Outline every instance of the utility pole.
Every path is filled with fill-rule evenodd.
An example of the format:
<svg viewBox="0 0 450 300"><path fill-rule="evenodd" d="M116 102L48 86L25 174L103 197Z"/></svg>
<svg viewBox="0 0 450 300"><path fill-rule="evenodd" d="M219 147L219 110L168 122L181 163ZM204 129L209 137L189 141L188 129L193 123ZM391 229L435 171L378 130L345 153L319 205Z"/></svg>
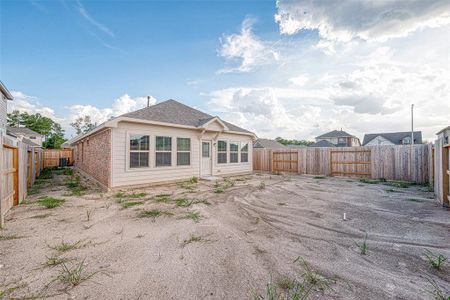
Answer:
<svg viewBox="0 0 450 300"><path fill-rule="evenodd" d="M414 136L414 122L413 124L414 118L414 104L411 104L411 132L410 151L410 180L413 181L413 154Z"/></svg>
<svg viewBox="0 0 450 300"><path fill-rule="evenodd" d="M147 107L151 106L150 105L150 96L147 96Z"/></svg>

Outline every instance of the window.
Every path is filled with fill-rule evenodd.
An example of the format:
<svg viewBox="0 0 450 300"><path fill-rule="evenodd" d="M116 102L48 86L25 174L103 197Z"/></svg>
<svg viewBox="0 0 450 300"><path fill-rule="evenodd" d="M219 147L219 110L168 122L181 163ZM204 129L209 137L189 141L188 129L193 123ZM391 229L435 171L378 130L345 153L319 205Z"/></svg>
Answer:
<svg viewBox="0 0 450 300"><path fill-rule="evenodd" d="M241 163L248 162L248 143L242 143L241 146Z"/></svg>
<svg viewBox="0 0 450 300"><path fill-rule="evenodd" d="M407 137L403 138L403 139L402 143L405 144L410 144L411 142L411 138L410 137Z"/></svg>
<svg viewBox="0 0 450 300"><path fill-rule="evenodd" d="M239 148L239 143L234 142L230 142L230 163L238 163L238 159L239 153L238 154Z"/></svg>
<svg viewBox="0 0 450 300"><path fill-rule="evenodd" d="M209 158L210 156L210 143L208 142L202 142L202 157L205 158Z"/></svg>
<svg viewBox="0 0 450 300"><path fill-rule="evenodd" d="M171 158L172 152L172 138L170 137L157 136L156 139L156 166L171 166L172 164Z"/></svg>
<svg viewBox="0 0 450 300"><path fill-rule="evenodd" d="M218 156L217 154L218 163L220 164L227 163L227 142L225 141L218 141L218 146L217 150Z"/></svg>
<svg viewBox="0 0 450 300"><path fill-rule="evenodd" d="M130 135L130 168L149 167L149 135Z"/></svg>
<svg viewBox="0 0 450 300"><path fill-rule="evenodd" d="M190 153L191 149L190 142L191 142L190 138L177 138L177 165L180 166L186 165L190 165Z"/></svg>

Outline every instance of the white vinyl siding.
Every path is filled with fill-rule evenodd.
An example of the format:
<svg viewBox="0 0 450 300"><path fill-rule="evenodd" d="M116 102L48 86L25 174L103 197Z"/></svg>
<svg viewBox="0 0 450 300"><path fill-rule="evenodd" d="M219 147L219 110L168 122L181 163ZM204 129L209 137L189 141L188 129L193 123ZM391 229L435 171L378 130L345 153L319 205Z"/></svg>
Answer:
<svg viewBox="0 0 450 300"><path fill-rule="evenodd" d="M247 174L252 172L252 145L250 136L233 134L222 133L217 136L217 132L206 132L200 138L199 131L187 129L161 126L120 122L117 127L112 129L112 187L121 187L137 185L153 184L176 181L187 180L193 176L200 177L201 140L211 140L211 153L212 175L216 176L240 174ZM217 141L221 139L228 141L234 141L242 143L249 143L249 163L222 164L217 164ZM128 155L129 149L129 136L133 134L150 135L150 166L147 168L129 168L129 159ZM164 167L156 167L154 156L156 151L155 142L155 136L166 136L172 138L172 166ZM177 143L176 145L177 138L190 138L190 165L184 166L177 166Z"/></svg>
<svg viewBox="0 0 450 300"><path fill-rule="evenodd" d="M7 101L9 101L5 98L4 98L3 94L0 94L1 95L0 104L0 130L6 132L7 118Z"/></svg>

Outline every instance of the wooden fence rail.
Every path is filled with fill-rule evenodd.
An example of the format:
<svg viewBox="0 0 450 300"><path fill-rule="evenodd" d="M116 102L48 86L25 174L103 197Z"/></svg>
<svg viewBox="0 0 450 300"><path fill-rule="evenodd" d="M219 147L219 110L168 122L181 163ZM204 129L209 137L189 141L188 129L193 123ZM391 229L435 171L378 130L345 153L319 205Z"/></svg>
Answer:
<svg viewBox="0 0 450 300"><path fill-rule="evenodd" d="M293 150L297 154L296 173L328 176L337 175L377 178L384 178L390 180L403 180L424 183L432 181L432 144L427 144L423 145L414 145L411 154L411 147L406 145L393 146L349 147L336 148L332 147L307 147L295 150L289 149L279 149L275 150L263 149L253 149L253 167L254 171L273 172L282 171L287 169L278 165L274 165L274 155L279 158L281 153L290 153L291 158ZM284 163L292 165L292 161Z"/></svg>
<svg viewBox="0 0 450 300"><path fill-rule="evenodd" d="M72 165L74 160L73 159L73 150L71 149L45 149L44 152L44 166L45 168L50 167L59 167L60 165L60 159L62 158L66 158L67 160L68 165Z"/></svg>

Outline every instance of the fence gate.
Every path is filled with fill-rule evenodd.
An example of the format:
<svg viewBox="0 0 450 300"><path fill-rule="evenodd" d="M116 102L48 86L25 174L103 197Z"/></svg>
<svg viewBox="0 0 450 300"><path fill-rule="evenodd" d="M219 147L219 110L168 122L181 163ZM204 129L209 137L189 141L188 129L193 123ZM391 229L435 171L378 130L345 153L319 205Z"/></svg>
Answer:
<svg viewBox="0 0 450 300"><path fill-rule="evenodd" d="M18 149L16 148L5 145L1 145L3 148L3 170L1 175L0 173L1 181L1 187L3 191L2 195L3 199L0 199L1 203L2 211L1 213L6 213L13 205L17 205L19 200L18 179Z"/></svg>
<svg viewBox="0 0 450 300"><path fill-rule="evenodd" d="M272 152L272 158L273 166L272 168L273 172L292 172L297 173L298 171L298 151L276 151Z"/></svg>
<svg viewBox="0 0 450 300"><path fill-rule="evenodd" d="M331 176L338 175L348 176L369 177L371 176L371 150L330 150L330 164Z"/></svg>

